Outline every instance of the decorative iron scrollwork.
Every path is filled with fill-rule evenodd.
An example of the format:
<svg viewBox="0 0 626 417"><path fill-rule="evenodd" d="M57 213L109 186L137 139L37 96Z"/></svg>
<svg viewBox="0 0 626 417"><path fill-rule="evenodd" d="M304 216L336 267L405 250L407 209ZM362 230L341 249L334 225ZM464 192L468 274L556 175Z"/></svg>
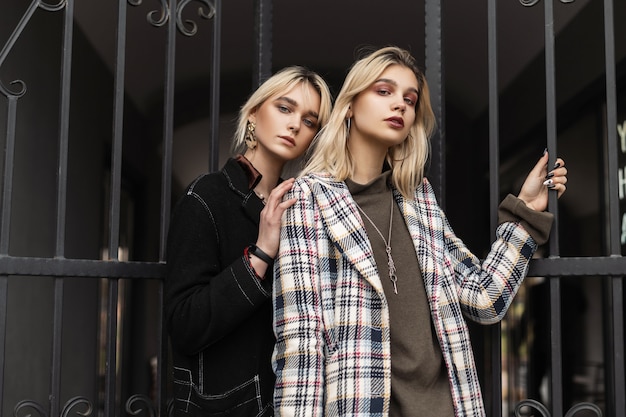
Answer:
<svg viewBox="0 0 626 417"><path fill-rule="evenodd" d="M525 410L531 408L540 413L542 417L551 417L551 414L545 406L537 401L528 399L519 402L515 408L515 417L534 416L534 413L528 414ZM591 403L584 402L575 405L566 413L564 417L575 417L578 412L583 411L590 411L596 414L597 417L602 417L602 412L599 407Z"/></svg>
<svg viewBox="0 0 626 417"><path fill-rule="evenodd" d="M21 87L16 91L12 91L8 88L0 81L0 92L1 92L7 97L16 97L18 98L23 96L26 92L27 88L26 89L26 84L21 80L15 80L11 82L10 81L9 85L20 85Z"/></svg>
<svg viewBox="0 0 626 417"><path fill-rule="evenodd" d="M148 396L140 394L135 394L128 399L126 403L126 412L131 415L137 415L143 411L146 411L150 417L156 417L156 411L151 399ZM134 409L134 406L139 403L144 403L146 407Z"/></svg>
<svg viewBox="0 0 626 417"><path fill-rule="evenodd" d="M61 413L61 417L66 417L70 416L70 413L74 407L82 404L86 406L86 411L76 411L75 413L82 416L88 416L92 414L93 408L91 402L87 398L83 397L74 397L67 401Z"/></svg>
<svg viewBox="0 0 626 417"><path fill-rule="evenodd" d="M522 5L527 7L531 7L537 4L540 0L519 0ZM565 4L570 3L572 3L576 0L559 0L560 2Z"/></svg>
<svg viewBox="0 0 626 417"><path fill-rule="evenodd" d="M35 0L34 3L38 3L38 6L43 9L51 12L58 11L62 9L66 6L67 2L67 0L59 0L58 4L54 4L52 5L48 4L42 0Z"/></svg>
<svg viewBox="0 0 626 417"><path fill-rule="evenodd" d="M169 7L166 0L159 0L161 4L160 10L154 10L148 13L146 17L148 22L152 25L156 27L160 27L164 25L168 21L169 17ZM140 6L143 2L143 0L127 0L130 5L135 6Z"/></svg>
<svg viewBox="0 0 626 417"><path fill-rule="evenodd" d="M48 417L48 415L44 408L38 403L34 401L28 400L23 400L18 402L14 408L13 413L14 417L31 416L33 415L31 413L25 414L21 414L22 410L31 409L37 412L39 416Z"/></svg>
<svg viewBox="0 0 626 417"><path fill-rule="evenodd" d="M544 405L539 402L535 400L528 399L522 401L518 403L514 410L515 414L515 417L522 417L527 416L532 414L523 413L523 410L530 408L534 409L540 413L542 417L551 417L549 412Z"/></svg>
<svg viewBox="0 0 626 417"><path fill-rule="evenodd" d="M15 29L9 38L7 42L0 52L0 67L1 67L15 43L32 17L35 11L39 8L51 12L59 11L67 6L67 0L60 0L55 4L49 4L41 0L33 0ZM15 97L19 98L25 94L27 89L25 83L21 80L14 80L8 84L12 86L18 85L19 89L13 91L9 88L7 88L0 80L0 91L7 97Z"/></svg>
<svg viewBox="0 0 626 417"><path fill-rule="evenodd" d="M565 415L565 417L573 417L580 411L590 411L596 414L597 417L602 417L602 412L600 408L594 404L590 403L579 403L572 407ZM587 413L583 415L588 415Z"/></svg>
<svg viewBox="0 0 626 417"><path fill-rule="evenodd" d="M214 0L182 0L176 7L176 24L179 31L186 36L194 36L197 32L197 24L192 20L183 20L182 15L183 11L188 4L194 1L201 3L201 4L198 8L198 15L203 18L209 20L214 17L216 12ZM169 8L167 0L159 0L161 4L160 10L155 10L148 13L147 19L149 23L156 27L161 27L169 20L170 16ZM130 5L134 6L138 6L142 4L143 0L127 0Z"/></svg>
<svg viewBox="0 0 626 417"><path fill-rule="evenodd" d="M198 15L203 18L208 20L212 18L215 14L216 10L214 4L211 0L182 0L177 7L177 27L181 33L187 36L193 36L197 31L197 25L194 21L190 20L182 21L182 11L187 5L193 1L197 1L202 3L209 9L205 12L202 6L198 6Z"/></svg>

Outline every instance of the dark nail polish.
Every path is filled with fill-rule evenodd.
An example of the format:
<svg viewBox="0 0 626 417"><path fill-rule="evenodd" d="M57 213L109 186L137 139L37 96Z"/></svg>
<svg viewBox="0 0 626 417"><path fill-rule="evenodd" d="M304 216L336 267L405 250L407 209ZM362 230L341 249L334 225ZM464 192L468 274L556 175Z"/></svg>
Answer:
<svg viewBox="0 0 626 417"><path fill-rule="evenodd" d="M554 172L549 172L551 173L548 173L545 177L546 180L552 178L554 176Z"/></svg>
<svg viewBox="0 0 626 417"><path fill-rule="evenodd" d="M555 186L554 184L550 184L546 186L548 187L547 188L552 190L553 188L554 190Z"/></svg>
<svg viewBox="0 0 626 417"><path fill-rule="evenodd" d="M559 162L557 162L556 164L555 162L554 169L561 167L559 166L561 166Z"/></svg>

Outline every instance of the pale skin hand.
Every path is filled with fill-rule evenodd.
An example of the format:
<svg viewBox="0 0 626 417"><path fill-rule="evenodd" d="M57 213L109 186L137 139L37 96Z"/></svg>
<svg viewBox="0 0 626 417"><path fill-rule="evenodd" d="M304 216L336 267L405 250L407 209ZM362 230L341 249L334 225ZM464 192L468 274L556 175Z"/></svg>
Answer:
<svg viewBox="0 0 626 417"><path fill-rule="evenodd" d="M565 167L565 162L560 158L556 158L555 167L548 171L547 167L548 159L547 151L539 160L535 166L531 171L522 186L518 197L530 208L537 211L546 211L548 204L548 198L549 192L556 192L559 199L566 190L567 176L567 170ZM548 185L544 185L544 181L550 181Z"/></svg>
<svg viewBox="0 0 626 417"><path fill-rule="evenodd" d="M256 246L268 255L273 258L277 255L279 245L281 221L282 216L286 209L293 205L298 200L295 198L283 201L283 196L292 188L294 181L294 177L284 181L272 190L266 202L265 208L261 211L260 215L259 232ZM267 270L268 265L262 260L252 254L250 261L254 269L259 276L264 276Z"/></svg>

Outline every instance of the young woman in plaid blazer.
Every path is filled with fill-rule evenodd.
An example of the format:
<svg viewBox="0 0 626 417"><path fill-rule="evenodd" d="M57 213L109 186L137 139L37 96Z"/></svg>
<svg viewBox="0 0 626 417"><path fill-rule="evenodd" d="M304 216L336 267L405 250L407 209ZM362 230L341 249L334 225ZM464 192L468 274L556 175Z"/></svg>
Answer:
<svg viewBox="0 0 626 417"><path fill-rule="evenodd" d="M506 312L527 271L528 262L538 245L546 242L553 218L545 211L549 192L564 193L567 173L561 158L553 169L547 170L548 155L544 153L528 176L517 198L509 194L500 207L500 223L490 253L482 262L455 236L423 172L429 151L429 137L435 126L425 79L407 50L386 46L355 62L338 96L329 121L314 141L310 160L286 198L297 198L297 202L284 212L278 256L275 262L274 309L274 328L277 340L272 363L277 377L274 399L276 416L430 416L485 416L485 412L465 318L488 324L498 322Z"/></svg>

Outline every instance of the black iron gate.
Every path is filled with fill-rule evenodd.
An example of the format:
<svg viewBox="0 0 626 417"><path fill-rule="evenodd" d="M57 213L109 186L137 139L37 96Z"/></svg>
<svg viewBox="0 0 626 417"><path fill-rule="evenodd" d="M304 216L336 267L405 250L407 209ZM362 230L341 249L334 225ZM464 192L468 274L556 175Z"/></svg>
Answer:
<svg viewBox="0 0 626 417"><path fill-rule="evenodd" d="M3 7L5 30L0 53L0 71L0 91L4 100L0 109L4 144L0 254L0 405L3 415L33 413L44 416L83 414L113 415L130 414L166 415L168 407L167 337L164 332L162 308L162 282L165 274L164 253L172 196L172 165L176 107L176 44L194 36L199 24L182 16L193 5L211 29L209 101L210 134L208 165L210 171L218 167L220 114L221 0L161 0L150 5L139 0L117 1L113 66L110 70L109 95L83 98L80 91L82 84L98 91L89 77L74 75L84 39L75 37L74 0L33 0L27 5L19 1ZM624 370L624 299L623 276L626 271L620 239L618 134L617 84L613 1L604 0L605 111L606 197L605 229L607 249L603 255L590 257L560 257L558 226L550 239L549 258L532 260L530 275L549 278L550 370L548 407L527 398L511 407L517 415L564 416L583 411L610 416L626 416ZM561 282L582 277L596 277L602 282L605 304L603 405L584 402L563 409ZM131 9L146 16L149 26L162 31L163 68L162 108L150 110L156 116L146 124L129 98L126 84L127 58L127 15ZM425 0L425 65L439 128L433 142L433 156L429 176L445 206L446 141L443 1ZM497 0L487 0L489 78L489 183L491 230L495 230L496 209L500 196L500 132L499 121ZM557 152L557 117L553 2L549 1L518 0L525 7L544 7L545 31L546 145L553 159ZM492 417L503 415L502 360L502 334L500 326L489 327L484 339L488 358L484 365L486 407ZM266 77L272 71L272 0L256 0L253 84ZM61 45L59 56L41 62L15 52L19 49L37 48L43 32ZM114 104L98 140L92 139L96 129L84 107L107 98ZM141 162L127 163L124 155L135 153L133 135L141 135L142 145L155 142L158 155L136 159ZM38 132L40 107L57 100L58 120L45 120L55 131ZM138 240L158 240L157 256L127 255ZM25 357L43 341L44 349L33 358L34 371L25 363L12 367L14 352L22 352ZM152 360L146 364L133 363L132 342L145 336L152 342L138 342ZM44 100L28 101L28 95L43 83L61 86ZM83 323L74 302L76 295L91 301L93 318ZM136 164L148 165L147 172L158 173L157 192L152 182L136 172ZM9 57L28 64L28 76L42 82L22 81L19 65L11 66ZM103 218L101 230L84 229L84 217ZM22 379L36 374L40 383L31 385L34 392L20 391ZM77 167L74 157L106 168L101 172ZM74 360L93 368L74 374L69 364ZM155 372L145 384L135 375L144 373L143 365ZM78 173L87 172L100 183L83 183ZM45 28L33 40L27 28L40 25ZM555 198L549 206L560 222ZM90 145L83 145L85 131L90 131ZM158 119L161 129L145 128ZM93 112L99 112L106 104L95 105ZM49 68L61 70L51 78ZM136 214L150 212L145 221ZM149 387L140 392L133 391L136 386ZM26 347L15 339L24 337ZM151 303L151 308L136 307Z"/></svg>

